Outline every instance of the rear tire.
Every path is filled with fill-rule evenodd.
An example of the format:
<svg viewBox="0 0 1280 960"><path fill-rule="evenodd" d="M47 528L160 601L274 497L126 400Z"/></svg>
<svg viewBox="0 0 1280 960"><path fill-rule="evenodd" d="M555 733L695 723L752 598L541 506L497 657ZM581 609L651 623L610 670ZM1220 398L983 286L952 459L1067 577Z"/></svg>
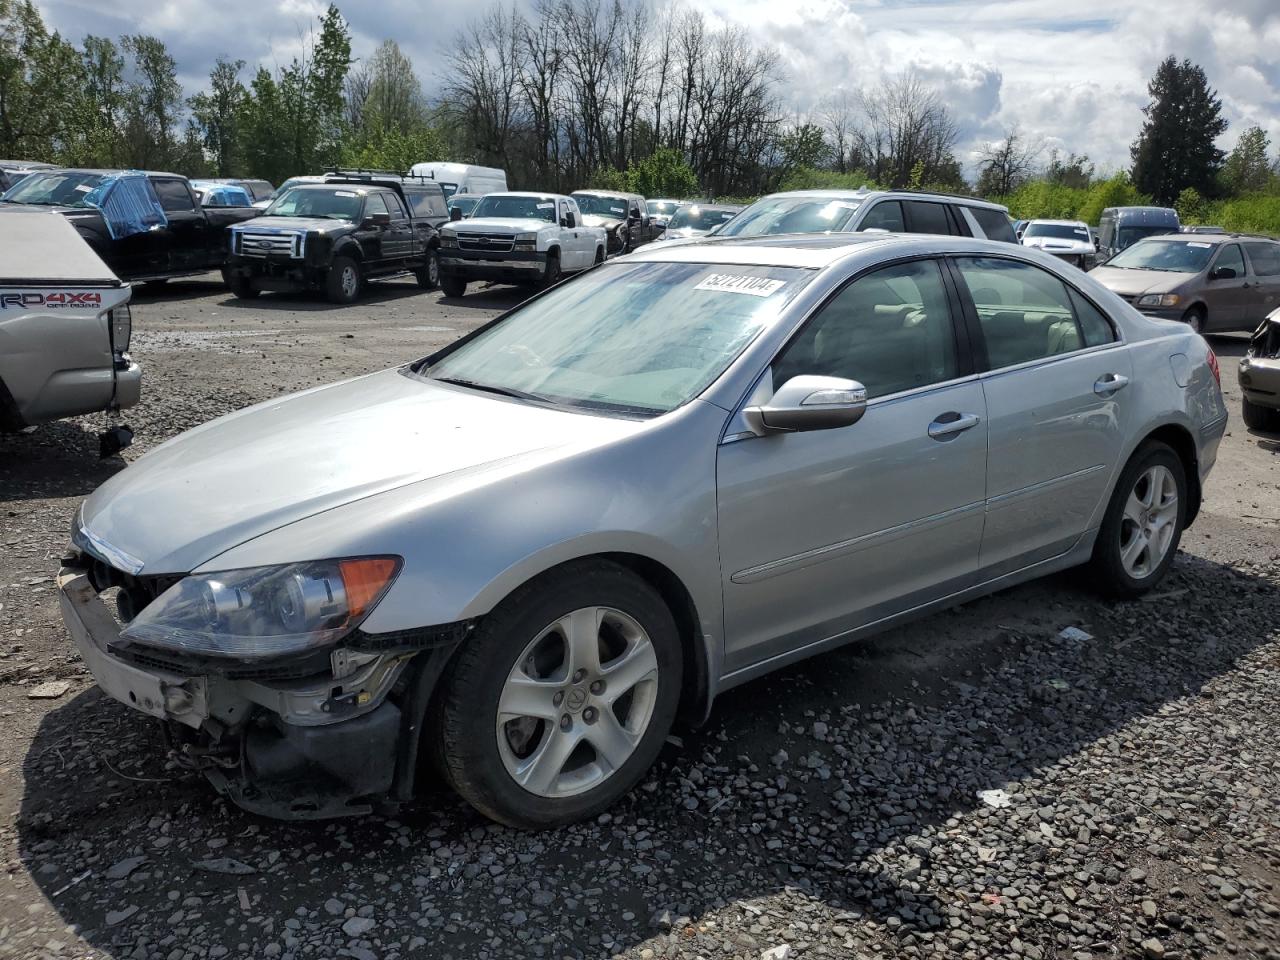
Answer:
<svg viewBox="0 0 1280 960"><path fill-rule="evenodd" d="M354 259L346 256L333 257L325 282L327 299L334 304L353 304L359 297L363 281L359 265Z"/></svg>
<svg viewBox="0 0 1280 960"><path fill-rule="evenodd" d="M1248 428L1266 432L1280 432L1280 410L1264 407L1253 403L1246 398L1242 398L1242 419Z"/></svg>
<svg viewBox="0 0 1280 960"><path fill-rule="evenodd" d="M1151 590L1162 581L1174 559L1186 520L1188 501L1186 473L1182 461L1171 447L1159 441L1148 441L1136 451L1120 475L1097 536L1089 568L1097 587L1105 595L1120 598L1133 598Z"/></svg>
<svg viewBox="0 0 1280 960"><path fill-rule="evenodd" d="M517 589L480 623L450 664L433 707L434 735L429 739L440 769L457 792L483 814L508 825L528 829L548 829L596 816L633 788L656 760L676 713L681 690L682 660L678 631L669 609L652 587L619 564L590 559L569 564Z"/></svg>
<svg viewBox="0 0 1280 960"><path fill-rule="evenodd" d="M1204 334L1206 321L1206 315L1203 307L1196 306L1187 310L1181 319L1190 326L1193 332L1202 335Z"/></svg>
<svg viewBox="0 0 1280 960"><path fill-rule="evenodd" d="M455 275L445 274L441 276L440 284L442 291L446 297L455 298L460 298L464 296L468 282L464 279Z"/></svg>

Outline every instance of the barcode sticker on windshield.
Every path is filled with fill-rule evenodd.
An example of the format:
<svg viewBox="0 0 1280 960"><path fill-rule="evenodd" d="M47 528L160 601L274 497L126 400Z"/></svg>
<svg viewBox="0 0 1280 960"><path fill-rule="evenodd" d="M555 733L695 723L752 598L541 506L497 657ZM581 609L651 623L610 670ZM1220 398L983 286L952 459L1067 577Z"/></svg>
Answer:
<svg viewBox="0 0 1280 960"><path fill-rule="evenodd" d="M343 197L354 197L358 195L355 192L338 190L334 192L334 196Z"/></svg>
<svg viewBox="0 0 1280 960"><path fill-rule="evenodd" d="M554 209L554 203L548 202L541 202L536 204L536 209Z"/></svg>
<svg viewBox="0 0 1280 960"><path fill-rule="evenodd" d="M73 188L77 191L82 192L89 192L94 188L90 186L83 184L78 184Z"/></svg>
<svg viewBox="0 0 1280 960"><path fill-rule="evenodd" d="M710 274L696 285L693 289L746 294L759 297L768 297L786 284L783 280L749 276L735 275Z"/></svg>

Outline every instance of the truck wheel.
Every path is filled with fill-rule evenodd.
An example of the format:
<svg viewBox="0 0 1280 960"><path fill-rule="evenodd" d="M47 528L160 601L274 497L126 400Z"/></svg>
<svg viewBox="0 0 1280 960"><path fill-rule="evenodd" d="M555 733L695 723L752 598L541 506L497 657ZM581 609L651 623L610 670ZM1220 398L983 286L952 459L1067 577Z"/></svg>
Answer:
<svg viewBox="0 0 1280 960"><path fill-rule="evenodd" d="M427 258L424 268L417 272L416 276L419 286L425 290L432 290L439 286L440 278L438 252L433 248L427 251Z"/></svg>
<svg viewBox="0 0 1280 960"><path fill-rule="evenodd" d="M1280 431L1280 410L1267 408L1251 402L1246 398L1242 398L1242 419L1248 428L1268 432L1275 432Z"/></svg>
<svg viewBox="0 0 1280 960"><path fill-rule="evenodd" d="M544 272L539 285L543 289L549 288L561 280L561 266L558 252L552 251L548 255Z"/></svg>
<svg viewBox="0 0 1280 960"><path fill-rule="evenodd" d="M460 276L446 274L441 276L440 285L445 296L452 298L460 298L464 296L468 282Z"/></svg>
<svg viewBox="0 0 1280 960"><path fill-rule="evenodd" d="M332 262L326 280L326 293L330 302L341 304L353 303L358 299L361 287L361 276L359 266L354 259L344 256L336 256Z"/></svg>
<svg viewBox="0 0 1280 960"><path fill-rule="evenodd" d="M234 296L239 299L253 299L259 296L260 291L253 287L249 278L224 272L223 279Z"/></svg>

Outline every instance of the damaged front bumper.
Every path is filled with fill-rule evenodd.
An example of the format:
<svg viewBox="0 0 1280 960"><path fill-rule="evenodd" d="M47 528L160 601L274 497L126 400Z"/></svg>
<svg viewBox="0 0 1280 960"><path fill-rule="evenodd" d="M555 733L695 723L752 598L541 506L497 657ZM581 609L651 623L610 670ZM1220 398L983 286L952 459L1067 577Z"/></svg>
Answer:
<svg viewBox="0 0 1280 960"><path fill-rule="evenodd" d="M62 568L57 583L62 615L85 663L104 692L125 705L163 721L174 759L204 774L218 791L251 812L284 819L316 819L367 813L377 805L407 800L413 795L422 718L432 689L448 658L466 632L466 625L364 638L363 649L348 644L330 651L326 661L298 664L194 662L164 651L127 642L87 568L72 566Z"/></svg>

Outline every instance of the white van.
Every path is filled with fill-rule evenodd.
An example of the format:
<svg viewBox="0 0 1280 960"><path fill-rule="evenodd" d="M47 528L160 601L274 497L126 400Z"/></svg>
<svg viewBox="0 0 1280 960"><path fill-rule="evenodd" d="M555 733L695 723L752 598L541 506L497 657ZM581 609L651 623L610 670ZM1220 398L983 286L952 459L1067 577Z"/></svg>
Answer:
<svg viewBox="0 0 1280 960"><path fill-rule="evenodd" d="M410 175L431 178L440 183L447 200L456 193L481 195L507 191L507 181L505 171L500 169L452 162L423 162L411 166Z"/></svg>

